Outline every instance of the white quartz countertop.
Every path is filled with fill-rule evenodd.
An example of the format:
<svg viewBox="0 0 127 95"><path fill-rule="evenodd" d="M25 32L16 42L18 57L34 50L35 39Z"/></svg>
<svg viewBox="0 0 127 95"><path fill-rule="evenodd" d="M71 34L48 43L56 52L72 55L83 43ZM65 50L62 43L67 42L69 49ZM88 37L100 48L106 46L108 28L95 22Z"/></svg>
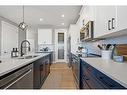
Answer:
<svg viewBox="0 0 127 95"><path fill-rule="evenodd" d="M87 63L103 73L111 78L122 85L127 88L127 62L119 63L120 62L115 62L112 60L108 60L97 57L98 58L80 58L83 60Z"/></svg>
<svg viewBox="0 0 127 95"><path fill-rule="evenodd" d="M9 57L3 58L1 56L0 60L3 62L1 63L0 64L0 76L2 76L6 74L19 68L33 62L40 58L45 56L51 53L33 53L29 55L37 55L39 56L29 59L25 59L13 58Z"/></svg>

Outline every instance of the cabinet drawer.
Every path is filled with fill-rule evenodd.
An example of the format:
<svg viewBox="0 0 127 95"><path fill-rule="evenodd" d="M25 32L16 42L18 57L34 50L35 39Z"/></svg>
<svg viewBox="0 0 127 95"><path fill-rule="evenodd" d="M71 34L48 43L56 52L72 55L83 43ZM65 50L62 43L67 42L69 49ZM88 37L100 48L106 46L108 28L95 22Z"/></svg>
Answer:
<svg viewBox="0 0 127 95"><path fill-rule="evenodd" d="M82 71L81 75L80 79L81 77L81 84L80 84L82 89L83 87L85 90L86 85L86 83L90 90L91 89L102 89L105 87L99 83L101 82L98 82L96 78L92 75L93 69L91 66L84 63L85 64L80 65L82 66L81 69L81 73ZM85 88L84 86L85 83Z"/></svg>
<svg viewBox="0 0 127 95"><path fill-rule="evenodd" d="M124 87L115 81L110 78L104 74L97 70L94 71L94 76L104 85L106 85L104 86L110 89L124 89L126 87Z"/></svg>
<svg viewBox="0 0 127 95"><path fill-rule="evenodd" d="M85 78L82 77L81 81L82 79L82 81L80 85L81 87L81 89L90 89L90 88L87 83L85 79Z"/></svg>
<svg viewBox="0 0 127 95"><path fill-rule="evenodd" d="M104 89L104 86L99 83L101 82L98 82L96 78L94 76L93 77L91 73L90 75L90 73L86 71L84 76L83 76L88 85L91 89Z"/></svg>
<svg viewBox="0 0 127 95"><path fill-rule="evenodd" d="M90 74L93 74L91 73L95 71L93 71L94 68L86 63L82 63L81 67L81 71L83 75L85 75L85 71L86 71Z"/></svg>

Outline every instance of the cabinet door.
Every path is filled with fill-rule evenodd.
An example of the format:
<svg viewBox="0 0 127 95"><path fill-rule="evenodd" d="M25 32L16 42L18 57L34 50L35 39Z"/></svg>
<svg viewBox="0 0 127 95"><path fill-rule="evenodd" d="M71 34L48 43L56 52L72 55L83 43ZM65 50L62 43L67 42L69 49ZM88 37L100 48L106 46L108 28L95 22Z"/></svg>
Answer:
<svg viewBox="0 0 127 95"><path fill-rule="evenodd" d="M85 64L81 59L80 64L80 89L90 89L90 88L86 82L85 79L84 75L85 77Z"/></svg>
<svg viewBox="0 0 127 95"><path fill-rule="evenodd" d="M82 85L81 89L90 89L90 88L86 81L85 77L82 77Z"/></svg>
<svg viewBox="0 0 127 95"><path fill-rule="evenodd" d="M40 84L42 85L44 81L45 77L45 65L43 61L41 63L43 64L40 64Z"/></svg>
<svg viewBox="0 0 127 95"><path fill-rule="evenodd" d="M71 52L73 52L77 51L78 46L77 43L79 43L80 33L78 26L79 25L74 24L72 26L71 24L69 28L69 32L71 39L70 44L71 42Z"/></svg>
<svg viewBox="0 0 127 95"><path fill-rule="evenodd" d="M95 38L100 37L111 33L116 30L112 29L112 18L117 18L115 17L116 15L116 7L114 6L98 6L96 7L95 8L95 19L94 28L95 26L94 31L94 37L97 37ZM116 27L115 22L113 23L114 27Z"/></svg>
<svg viewBox="0 0 127 95"><path fill-rule="evenodd" d="M104 89L104 87L97 81L95 77L92 76L91 71L90 74L88 70L85 70L85 76L84 77L86 82L90 88L91 89Z"/></svg>
<svg viewBox="0 0 127 95"><path fill-rule="evenodd" d="M45 72L46 78L50 72L50 68L48 56L45 60Z"/></svg>
<svg viewBox="0 0 127 95"><path fill-rule="evenodd" d="M38 29L38 44L52 44L52 29Z"/></svg>
<svg viewBox="0 0 127 95"><path fill-rule="evenodd" d="M34 63L34 75L33 80L34 78L33 82L34 80L34 84L33 84L35 89L39 89L40 87L41 82L40 84L41 80L40 82L40 60L36 60Z"/></svg>
<svg viewBox="0 0 127 95"><path fill-rule="evenodd" d="M89 21L93 21L94 15L94 6L83 6L82 11L80 15L80 19L81 27L82 27L87 24ZM84 22L84 25L83 24Z"/></svg>
<svg viewBox="0 0 127 95"><path fill-rule="evenodd" d="M127 15L127 11L126 13L127 9L127 6L117 6L117 30L119 31L120 30L127 29L127 19L126 21Z"/></svg>

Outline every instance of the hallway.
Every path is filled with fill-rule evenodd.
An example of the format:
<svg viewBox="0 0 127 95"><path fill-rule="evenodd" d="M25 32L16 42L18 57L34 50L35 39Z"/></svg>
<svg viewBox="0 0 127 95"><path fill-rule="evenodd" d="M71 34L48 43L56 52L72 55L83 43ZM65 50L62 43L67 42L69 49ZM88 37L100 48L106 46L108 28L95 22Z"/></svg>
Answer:
<svg viewBox="0 0 127 95"><path fill-rule="evenodd" d="M60 63L55 63L51 65L50 69L50 73L46 80L45 81L42 87L42 89L76 89L75 82L74 84L74 79L72 71L67 65L68 64Z"/></svg>

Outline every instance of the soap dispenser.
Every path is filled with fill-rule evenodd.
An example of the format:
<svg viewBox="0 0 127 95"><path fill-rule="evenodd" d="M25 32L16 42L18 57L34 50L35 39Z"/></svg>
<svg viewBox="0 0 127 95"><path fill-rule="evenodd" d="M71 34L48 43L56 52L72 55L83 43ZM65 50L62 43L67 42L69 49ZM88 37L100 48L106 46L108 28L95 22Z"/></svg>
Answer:
<svg viewBox="0 0 127 95"><path fill-rule="evenodd" d="M11 56L12 58L15 57L15 48L13 48L13 50L11 52Z"/></svg>

